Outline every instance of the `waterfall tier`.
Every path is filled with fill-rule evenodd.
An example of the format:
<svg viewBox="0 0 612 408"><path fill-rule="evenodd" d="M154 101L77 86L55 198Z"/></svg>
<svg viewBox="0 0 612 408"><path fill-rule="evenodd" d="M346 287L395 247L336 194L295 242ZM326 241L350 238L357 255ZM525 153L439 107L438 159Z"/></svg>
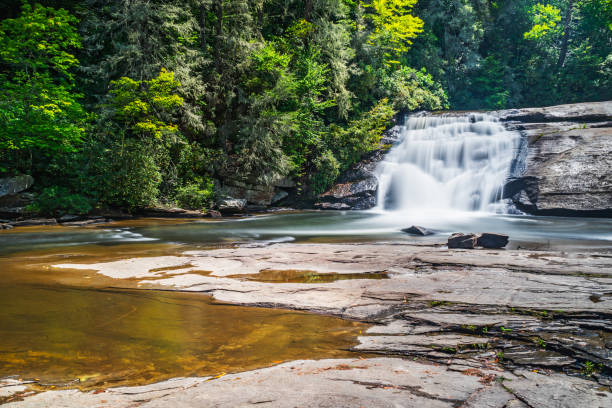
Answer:
<svg viewBox="0 0 612 408"><path fill-rule="evenodd" d="M521 136L516 132L507 131L497 119L490 115L473 113L459 116L409 116L400 130L400 140L379 164L376 171L379 182L377 209L389 211L434 210L450 210L500 212L505 208L502 198L503 189Z"/></svg>

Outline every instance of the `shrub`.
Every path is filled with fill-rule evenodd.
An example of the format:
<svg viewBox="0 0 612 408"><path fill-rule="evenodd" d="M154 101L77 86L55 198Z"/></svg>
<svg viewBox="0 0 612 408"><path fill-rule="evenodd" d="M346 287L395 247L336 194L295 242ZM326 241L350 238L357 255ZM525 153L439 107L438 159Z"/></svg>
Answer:
<svg viewBox="0 0 612 408"><path fill-rule="evenodd" d="M29 211L45 215L59 216L67 214L87 214L92 208L89 199L82 195L70 192L66 187L52 186L43 189L34 202L28 208Z"/></svg>
<svg viewBox="0 0 612 408"><path fill-rule="evenodd" d="M175 196L177 203L180 207L195 210L201 210L210 207L211 204L214 197L214 186L212 180L209 179L204 182L191 184L178 188Z"/></svg>

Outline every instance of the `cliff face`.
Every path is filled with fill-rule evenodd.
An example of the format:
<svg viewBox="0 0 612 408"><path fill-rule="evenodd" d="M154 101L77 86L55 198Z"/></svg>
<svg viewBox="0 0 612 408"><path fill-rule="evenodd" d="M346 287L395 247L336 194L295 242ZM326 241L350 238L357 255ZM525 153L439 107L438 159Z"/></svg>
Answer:
<svg viewBox="0 0 612 408"><path fill-rule="evenodd" d="M519 131L523 137L510 177L504 189L504 197L510 199L519 210L532 214L570 216L612 216L612 101L606 102L574 104L540 108L516 109L492 112L510 129ZM342 175L337 184L319 198L317 208L338 209L367 209L376 205L377 180L373 173L377 162L385 155L383 150L372 153ZM397 136L397 128L389 133Z"/></svg>
<svg viewBox="0 0 612 408"><path fill-rule="evenodd" d="M612 216L612 101L611 102L585 103L542 108L535 108L494 112L501 120L507 122L507 127L521 132L525 138L525 145L519 154L517 168L505 187L504 196L511 199L518 209L524 212L541 215L580 216Z"/></svg>

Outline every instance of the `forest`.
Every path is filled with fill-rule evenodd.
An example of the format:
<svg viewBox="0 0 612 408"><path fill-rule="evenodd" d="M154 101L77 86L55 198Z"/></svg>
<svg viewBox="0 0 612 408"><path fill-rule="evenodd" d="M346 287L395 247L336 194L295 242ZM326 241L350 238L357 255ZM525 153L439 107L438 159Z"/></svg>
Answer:
<svg viewBox="0 0 612 408"><path fill-rule="evenodd" d="M152 206L175 206L198 210L211 208L224 185L272 185L282 180L295 186L295 197L307 200L325 191L340 175L366 153L378 148L382 134L400 113L422 110L504 109L612 99L612 0L53 0L35 2L12 0L5 2L0 28L0 177L28 174L34 176L36 197L28 207L30 212L49 215L84 214L107 207L129 211Z"/></svg>

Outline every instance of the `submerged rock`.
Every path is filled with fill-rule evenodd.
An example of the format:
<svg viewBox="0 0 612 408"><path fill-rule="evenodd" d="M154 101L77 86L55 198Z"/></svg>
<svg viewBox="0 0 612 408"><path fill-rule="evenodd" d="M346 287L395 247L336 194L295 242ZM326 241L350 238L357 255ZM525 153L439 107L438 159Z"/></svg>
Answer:
<svg viewBox="0 0 612 408"><path fill-rule="evenodd" d="M472 249L476 247L477 243L478 237L477 235L472 233L468 234L458 233L453 233L448 239L447 245L449 249L452 248L468 249Z"/></svg>
<svg viewBox="0 0 612 408"><path fill-rule="evenodd" d="M478 236L477 242L477 246L487 248L501 248L507 245L509 239L508 235L501 234L495 233L483 233Z"/></svg>
<svg viewBox="0 0 612 408"><path fill-rule="evenodd" d="M412 227L402 229L401 231L409 234L423 236L431 235L434 233L433 232L423 227L419 226L413 226L415 225L411 226Z"/></svg>

